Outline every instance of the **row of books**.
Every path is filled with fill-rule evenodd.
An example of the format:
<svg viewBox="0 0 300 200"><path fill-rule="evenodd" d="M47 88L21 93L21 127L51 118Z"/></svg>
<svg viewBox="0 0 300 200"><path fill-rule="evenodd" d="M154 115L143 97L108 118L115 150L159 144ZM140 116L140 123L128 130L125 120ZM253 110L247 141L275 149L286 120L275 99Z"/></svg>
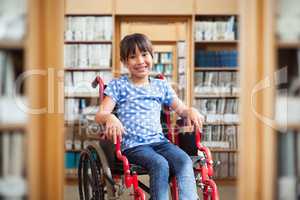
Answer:
<svg viewBox="0 0 300 200"><path fill-rule="evenodd" d="M79 122L77 123L81 124L81 128L88 128L87 120L89 120L85 118L88 116L90 117L95 115L98 110L99 106L99 101L94 99L76 98L66 98L64 102L64 108L65 112L64 113L65 117L65 121L70 123L75 122Z"/></svg>
<svg viewBox="0 0 300 200"><path fill-rule="evenodd" d="M239 85L238 87L239 81L239 72L222 72L218 71L220 72L195 72L194 77L194 92L197 94L237 94L239 90Z"/></svg>
<svg viewBox="0 0 300 200"><path fill-rule="evenodd" d="M204 125L201 137L201 142L206 146L212 148L224 148L237 149L238 147L238 137L239 127L234 125Z"/></svg>
<svg viewBox="0 0 300 200"><path fill-rule="evenodd" d="M89 72L83 71L69 71L65 73L64 85L65 87L65 95L76 95L82 94L89 95L93 96L98 95L98 86L97 88L93 88L91 84L94 80L95 80L96 76L100 76L103 80L105 84L109 83L113 78L112 72L108 71L87 71Z"/></svg>
<svg viewBox="0 0 300 200"><path fill-rule="evenodd" d="M70 16L65 18L65 40L70 41L99 41L104 40L108 41L112 40L113 28L113 24L112 17L110 16Z"/></svg>
<svg viewBox="0 0 300 200"><path fill-rule="evenodd" d="M25 156L24 152L25 148L25 140L23 132L0 132L0 196L7 198L20 199L25 195L27 190L26 187L26 182L24 177L25 171L24 172L25 166Z"/></svg>
<svg viewBox="0 0 300 200"><path fill-rule="evenodd" d="M111 67L112 59L112 55L111 51L112 47L110 44L89 44L91 45L82 44L76 45L72 44L68 44L64 46L64 52L65 64L64 62L65 67L80 67L84 68L89 67L94 67L109 68Z"/></svg>
<svg viewBox="0 0 300 200"><path fill-rule="evenodd" d="M238 62L238 52L235 50L212 51L199 50L196 50L195 57L195 66L198 67L236 67L239 65Z"/></svg>
<svg viewBox="0 0 300 200"><path fill-rule="evenodd" d="M215 20L215 19L203 21L196 21L195 24L195 41L211 40L215 41L222 40L235 40L237 36L237 23L234 16L232 16L227 20Z"/></svg>
<svg viewBox="0 0 300 200"><path fill-rule="evenodd" d="M17 88L16 82L15 82L19 75L22 70L22 59L21 52L3 51L0 50L0 96L4 95L5 96L12 96L16 93L18 94L22 93L22 86L21 88L19 84Z"/></svg>
<svg viewBox="0 0 300 200"><path fill-rule="evenodd" d="M77 175L77 169L79 165L80 153L81 152L65 152L65 167L66 175L70 174L71 175L76 173Z"/></svg>
<svg viewBox="0 0 300 200"><path fill-rule="evenodd" d="M23 94L23 82L16 82L16 79L21 75L22 65L22 58L19 54L21 52L12 52L0 51L0 124L25 124L27 120L26 112L28 111L27 106L27 100ZM12 115L7 115L7 113L15 113Z"/></svg>
<svg viewBox="0 0 300 200"><path fill-rule="evenodd" d="M237 177L238 161L238 156L236 153L228 152L222 152L218 153L214 152L212 154L213 161L219 163L214 169L214 177L215 179L222 178L233 178Z"/></svg>
<svg viewBox="0 0 300 200"><path fill-rule="evenodd" d="M200 110L202 114L237 114L238 112L239 103L239 99L235 98L225 98L227 99L221 98L210 98L206 99L198 99L194 100L194 106Z"/></svg>
<svg viewBox="0 0 300 200"><path fill-rule="evenodd" d="M154 52L154 53L153 57L154 55L153 62L156 63L167 64L172 63L172 52Z"/></svg>
<svg viewBox="0 0 300 200"><path fill-rule="evenodd" d="M299 199L300 193L299 187L300 167L300 131L294 131L291 130L278 133L277 138L278 143L277 146L277 153L278 151L277 157L278 161L277 172L278 177L277 181L277 185L279 189L278 192L279 199L289 199L294 200ZM289 188L289 190L286 189Z"/></svg>
<svg viewBox="0 0 300 200"><path fill-rule="evenodd" d="M167 76L168 75L172 75L173 71L173 65L171 64L155 64L152 69L155 73L159 73L163 74Z"/></svg>
<svg viewBox="0 0 300 200"><path fill-rule="evenodd" d="M9 40L18 41L22 40L25 34L26 28L26 15L27 1L25 0L9 0L11 1L5 0L7 1L1 1L0 14L1 12L0 19L0 40Z"/></svg>

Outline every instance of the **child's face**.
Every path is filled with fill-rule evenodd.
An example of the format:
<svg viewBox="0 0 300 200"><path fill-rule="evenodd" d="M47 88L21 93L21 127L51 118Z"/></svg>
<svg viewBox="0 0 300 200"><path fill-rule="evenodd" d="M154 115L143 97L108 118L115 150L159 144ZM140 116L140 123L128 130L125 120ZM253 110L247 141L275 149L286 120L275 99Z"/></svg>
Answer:
<svg viewBox="0 0 300 200"><path fill-rule="evenodd" d="M129 55L127 60L126 63L125 63L132 77L139 78L144 78L148 76L152 67L153 62L151 54L148 51L142 52L136 47L135 54L133 54Z"/></svg>

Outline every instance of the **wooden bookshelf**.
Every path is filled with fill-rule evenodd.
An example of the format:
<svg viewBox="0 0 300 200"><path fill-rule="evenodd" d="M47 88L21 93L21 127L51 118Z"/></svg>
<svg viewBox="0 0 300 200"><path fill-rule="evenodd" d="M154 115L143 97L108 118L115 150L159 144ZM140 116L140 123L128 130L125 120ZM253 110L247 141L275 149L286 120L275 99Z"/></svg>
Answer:
<svg viewBox="0 0 300 200"><path fill-rule="evenodd" d="M25 42L23 41L16 41L4 40L0 40L0 50L21 50L25 48Z"/></svg>
<svg viewBox="0 0 300 200"><path fill-rule="evenodd" d="M195 44L238 44L239 41L237 40L204 40L200 41L195 41Z"/></svg>
<svg viewBox="0 0 300 200"><path fill-rule="evenodd" d="M235 126L239 126L240 124L241 123L236 123L232 122L228 123L230 122L206 122L202 125L226 125L231 126L229 125Z"/></svg>
<svg viewBox="0 0 300 200"><path fill-rule="evenodd" d="M279 41L277 45L278 48L283 49L299 49L300 47L300 41L289 42Z"/></svg>
<svg viewBox="0 0 300 200"><path fill-rule="evenodd" d="M217 185L236 185L238 180L236 179L238 178L231 177L229 178L218 178L214 179Z"/></svg>
<svg viewBox="0 0 300 200"><path fill-rule="evenodd" d="M291 130L300 130L300 123L294 123L296 124L288 123L286 124L276 124L275 127L276 129L284 131Z"/></svg>
<svg viewBox="0 0 300 200"><path fill-rule="evenodd" d="M66 93L65 98L99 98L99 94L97 93L77 93L75 94L67 94Z"/></svg>
<svg viewBox="0 0 300 200"><path fill-rule="evenodd" d="M231 94L196 94L195 93L194 98L198 99L215 98L239 98L239 95L235 94L237 95Z"/></svg>
<svg viewBox="0 0 300 200"><path fill-rule="evenodd" d="M237 67L203 67L195 66L195 70L196 72L200 71L198 72L202 71L204 72L207 71L239 71L239 68Z"/></svg>
<svg viewBox="0 0 300 200"><path fill-rule="evenodd" d="M209 73L218 73L217 76L219 76L219 73L230 73L230 81L231 79L232 73L237 73L240 71L239 66L214 66L208 67L198 66L202 57L196 58L198 49L204 52L209 51L228 51L237 50L238 45L240 41L239 39L231 40L203 40L197 41L197 30L195 27L195 41L193 41L194 45L194 58L195 62L191 76L195 79L192 84L196 81L204 83L204 76ZM228 99L235 99L235 100L239 98L239 94L233 93L198 93L194 92L193 97L194 101L200 101L204 100L211 101L211 99L225 99L225 104ZM231 16L229 13L222 15L222 11L218 10L216 4L222 4L226 2L221 0L221 1L217 3L215 2L216 9L219 12L213 13L206 13L203 11L199 14L195 16L195 22L201 21L212 20L212 18L221 19L226 19L232 16L234 16L238 24L238 22L236 13ZM240 127L240 123L236 123L214 122L206 122L203 124L207 127L208 126L234 126L236 137L237 139L240 133L239 129L236 127ZM222 148L210 147L211 152L215 154L220 154L224 153L233 154L238 157L239 151L237 148ZM235 186L237 182L236 179L238 177L230 177L228 172L228 177L220 178L216 178L216 183L222 185L230 184ZM206 7L206 5L199 5L199 2L204 2L201 0L196 1L196 6L202 7ZM231 165L227 167L231 167L238 168L238 163L235 163L235 165ZM201 80L197 79L199 75L201 71L202 76ZM220 134L226 134L224 129ZM206 2L207 5L210 6L210 2ZM192 85L192 91L196 85ZM212 87L212 91L214 91L213 85ZM198 102L194 104L199 105ZM215 85L216 89L218 87ZM231 1L227 2L230 3ZM201 13L204 12L204 14ZM213 129L210 130L213 131Z"/></svg>
<svg viewBox="0 0 300 200"><path fill-rule="evenodd" d="M112 41L107 41L103 40L101 41L65 41L64 44L85 44L89 45L94 44L112 44Z"/></svg>
<svg viewBox="0 0 300 200"><path fill-rule="evenodd" d="M238 149L234 149L220 148L209 148L211 152L230 152L235 153L239 152Z"/></svg>
<svg viewBox="0 0 300 200"><path fill-rule="evenodd" d="M82 151L83 150L70 149L65 149L65 152L73 152L78 153Z"/></svg>
<svg viewBox="0 0 300 200"><path fill-rule="evenodd" d="M85 67L87 68L79 67L65 67L64 70L67 71L110 71L112 70L110 66L110 68L98 67Z"/></svg>
<svg viewBox="0 0 300 200"><path fill-rule="evenodd" d="M21 133L26 133L24 132L26 129L26 124L0 124L0 129L1 133L3 131L21 131Z"/></svg>

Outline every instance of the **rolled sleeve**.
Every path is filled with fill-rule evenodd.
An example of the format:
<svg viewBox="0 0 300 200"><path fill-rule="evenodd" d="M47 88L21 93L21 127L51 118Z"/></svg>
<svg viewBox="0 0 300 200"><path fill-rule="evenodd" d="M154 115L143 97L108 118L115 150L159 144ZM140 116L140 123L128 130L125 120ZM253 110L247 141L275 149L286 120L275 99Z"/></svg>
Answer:
<svg viewBox="0 0 300 200"><path fill-rule="evenodd" d="M112 80L107 86L104 91L104 94L107 96L111 97L113 100L114 101L117 103L119 100L119 94L120 94L117 80Z"/></svg>
<svg viewBox="0 0 300 200"><path fill-rule="evenodd" d="M171 105L176 97L177 96L174 90L169 84L167 81L163 81L164 89L164 97L163 104L167 106L171 106Z"/></svg>

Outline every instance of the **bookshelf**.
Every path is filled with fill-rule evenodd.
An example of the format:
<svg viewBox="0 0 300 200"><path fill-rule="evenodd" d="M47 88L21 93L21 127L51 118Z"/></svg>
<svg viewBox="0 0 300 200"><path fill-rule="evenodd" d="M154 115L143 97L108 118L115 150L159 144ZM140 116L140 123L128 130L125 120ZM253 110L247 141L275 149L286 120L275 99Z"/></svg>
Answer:
<svg viewBox="0 0 300 200"><path fill-rule="evenodd" d="M276 12L275 25L275 57L275 65L277 82L276 83L274 114L275 122L278 128L273 131L278 134L275 137L275 147L278 153L275 158L276 172L275 178L276 182L275 187L277 190L276 195L278 199L289 199L294 200L299 199L300 195L299 184L300 170L299 172L300 160L300 141L300 129L299 124L300 120L299 115L300 98L299 93L300 87L299 83L300 77L300 37L300 30L294 27L297 21L299 22L297 16L299 12L294 7L300 6L300 2L286 1L279 0L275 2L277 6L274 10L274 16ZM290 192L285 191L285 187L290 187Z"/></svg>
<svg viewBox="0 0 300 200"><path fill-rule="evenodd" d="M29 179L27 175L28 167L27 163L25 159L30 153L26 147L26 140L28 136L26 128L26 125L28 121L28 115L22 112L22 109L18 106L17 101L22 100L27 101L28 95L23 86L16 88L16 81L20 75L26 71L25 61L27 49L24 42L24 38L26 37L27 27L23 26L28 19L24 17L21 20L20 17L25 16L28 10L22 9L16 9L18 4L26 6L29 3L25 0L23 1L2 1L0 6L6 9L1 9L1 20L0 24L2 28L0 38L0 189L0 199L18 199L25 198L29 196L27 183ZM13 27L10 23L17 24Z"/></svg>
<svg viewBox="0 0 300 200"><path fill-rule="evenodd" d="M194 78L193 97L193 105L202 113L206 116L202 138L203 144L210 147L214 160L222 163L216 169L215 178L224 182L235 181L237 177L237 163L239 128L238 106L239 92L238 79L239 73L239 69L237 61L237 46L239 42L238 38L237 23L237 15L196 15L194 25L194 53L195 51L193 74Z"/></svg>
<svg viewBox="0 0 300 200"><path fill-rule="evenodd" d="M113 78L113 67L112 63L113 53L113 39L114 35L113 18L111 15L106 15L85 13L65 14L65 39L64 43L65 49L65 62L64 66L65 78L65 91L64 95L65 111L65 132L64 136L65 156L65 175L66 183L73 183L76 176L79 156L81 150L91 142L98 142L88 140L87 135L92 131L89 126L98 126L87 120L88 116L92 116L96 113L99 103L99 97L98 88L94 89L90 86L92 82L98 74L104 79L106 84ZM70 57L74 59L69 60Z"/></svg>

